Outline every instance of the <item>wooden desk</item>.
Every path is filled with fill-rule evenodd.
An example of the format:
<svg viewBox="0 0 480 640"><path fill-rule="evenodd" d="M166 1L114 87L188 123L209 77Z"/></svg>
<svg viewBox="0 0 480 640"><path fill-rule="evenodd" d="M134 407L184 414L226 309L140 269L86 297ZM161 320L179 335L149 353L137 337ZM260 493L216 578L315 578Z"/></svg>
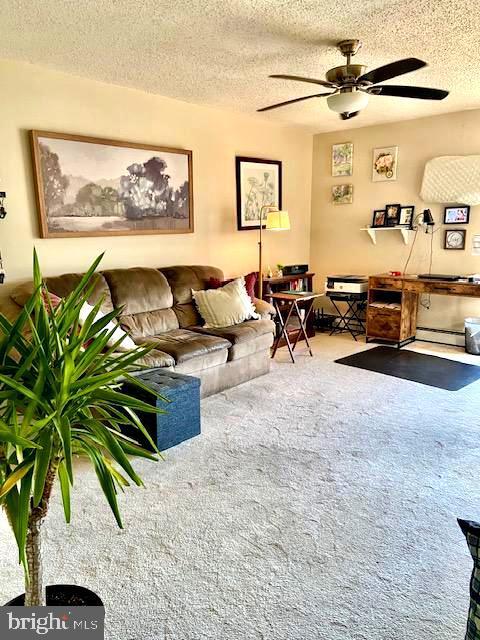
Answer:
<svg viewBox="0 0 480 640"><path fill-rule="evenodd" d="M396 343L400 347L415 340L417 325L417 316L419 296L423 294L474 297L480 297L480 284L453 281L423 279L413 276L374 275L369 277L367 317L367 342L371 340L383 340Z"/></svg>

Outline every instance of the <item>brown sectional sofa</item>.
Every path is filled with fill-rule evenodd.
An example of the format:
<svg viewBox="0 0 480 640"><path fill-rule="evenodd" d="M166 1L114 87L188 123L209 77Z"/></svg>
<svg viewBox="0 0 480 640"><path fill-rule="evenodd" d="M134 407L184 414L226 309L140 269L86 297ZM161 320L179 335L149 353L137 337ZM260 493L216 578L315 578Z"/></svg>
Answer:
<svg viewBox="0 0 480 640"><path fill-rule="evenodd" d="M272 319L275 313L273 307L263 300L255 300L256 310L262 317L258 320L251 320L235 326L219 329L205 328L193 302L191 290L205 289L210 278L224 279L222 271L214 267L202 266L175 266L157 269L141 267L101 271L97 275L97 284L89 302L94 303L104 296L102 308L105 312L122 306L121 323L137 344L149 343L156 346L148 355L143 364L150 368L170 368L180 373L195 375L201 379L202 398L269 372L270 367L270 347L273 341L274 325ZM0 303L0 311L9 317L16 316L32 291L32 284L22 285L12 292L9 299ZM68 295L80 280L82 274L68 274L46 279L47 289L61 297Z"/></svg>

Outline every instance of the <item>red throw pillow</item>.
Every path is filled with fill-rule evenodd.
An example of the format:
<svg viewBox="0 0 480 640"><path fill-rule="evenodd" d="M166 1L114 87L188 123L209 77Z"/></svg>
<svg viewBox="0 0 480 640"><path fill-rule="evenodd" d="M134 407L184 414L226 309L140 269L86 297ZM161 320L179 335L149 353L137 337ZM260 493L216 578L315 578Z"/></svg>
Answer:
<svg viewBox="0 0 480 640"><path fill-rule="evenodd" d="M254 301L255 297L255 287L257 280L258 272L252 272L244 276L246 290L250 298ZM226 280L221 280L218 278L211 277L208 282L208 289L217 289L235 280L235 278L231 278Z"/></svg>
<svg viewBox="0 0 480 640"><path fill-rule="evenodd" d="M58 307L62 300L59 296L43 288L41 293L43 300L46 309L48 310L50 306L54 309Z"/></svg>

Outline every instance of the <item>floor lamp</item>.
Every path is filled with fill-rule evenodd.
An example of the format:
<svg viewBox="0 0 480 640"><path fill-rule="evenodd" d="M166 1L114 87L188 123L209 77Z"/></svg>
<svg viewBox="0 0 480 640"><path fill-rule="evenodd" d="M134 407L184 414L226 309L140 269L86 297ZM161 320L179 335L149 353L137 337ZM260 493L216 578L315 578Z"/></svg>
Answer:
<svg viewBox="0 0 480 640"><path fill-rule="evenodd" d="M259 237L258 248L259 246L259 264L258 287L258 296L261 300L263 293L263 273L262 250L262 233L264 212L266 212L265 230L280 231L290 230L290 223L288 211L281 211L277 207L270 205L266 205L261 208L260 216Z"/></svg>

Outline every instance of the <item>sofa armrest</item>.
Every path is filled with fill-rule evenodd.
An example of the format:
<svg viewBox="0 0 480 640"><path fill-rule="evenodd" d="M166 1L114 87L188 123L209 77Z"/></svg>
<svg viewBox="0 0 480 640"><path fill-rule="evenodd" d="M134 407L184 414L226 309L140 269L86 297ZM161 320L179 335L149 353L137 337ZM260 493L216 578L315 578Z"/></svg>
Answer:
<svg viewBox="0 0 480 640"><path fill-rule="evenodd" d="M254 303L257 313L263 318L267 318L267 319L275 317L276 313L275 308L271 304L264 300L256 298L254 298Z"/></svg>

